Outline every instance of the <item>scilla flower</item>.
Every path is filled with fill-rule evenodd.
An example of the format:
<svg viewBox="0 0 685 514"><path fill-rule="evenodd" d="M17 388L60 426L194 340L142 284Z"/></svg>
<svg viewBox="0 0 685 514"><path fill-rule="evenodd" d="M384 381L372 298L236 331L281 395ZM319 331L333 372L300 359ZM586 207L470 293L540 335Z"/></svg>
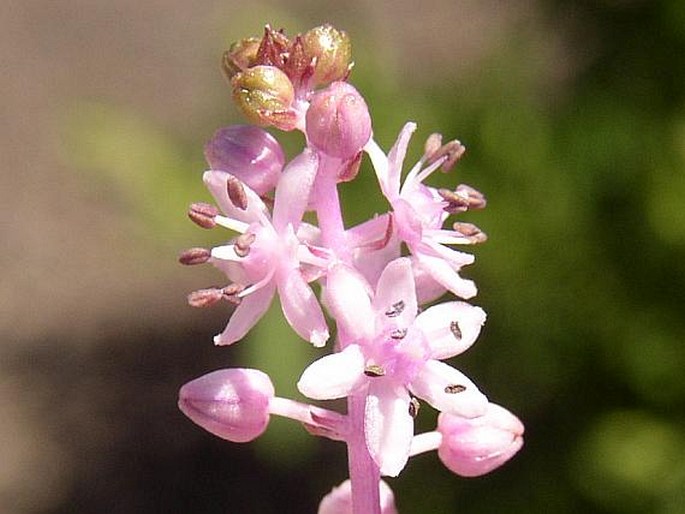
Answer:
<svg viewBox="0 0 685 514"><path fill-rule="evenodd" d="M382 474L396 477L406 463L413 434L413 414L417 410L415 396L426 401L438 410L469 418L484 415L488 403L486 398L464 374L440 361L465 351L476 340L486 315L480 308L460 302L449 302L430 308L418 315L415 286L409 259L401 258L390 263L382 273L374 297L367 297L363 279L341 266L329 271L327 297L335 297L335 302L329 305L341 328L347 332L355 342L339 352L321 358L306 369L298 383L301 392L312 399L336 399L363 390L366 395L365 433L368 447Z"/></svg>

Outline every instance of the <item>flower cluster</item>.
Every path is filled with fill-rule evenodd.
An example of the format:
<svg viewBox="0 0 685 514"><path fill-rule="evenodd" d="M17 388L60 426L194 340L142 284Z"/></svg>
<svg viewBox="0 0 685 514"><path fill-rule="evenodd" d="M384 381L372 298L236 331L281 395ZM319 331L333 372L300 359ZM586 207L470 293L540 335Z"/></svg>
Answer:
<svg viewBox="0 0 685 514"><path fill-rule="evenodd" d="M487 237L474 224L459 222L446 225L450 215L485 207L484 195L463 183L452 189L436 188L424 183L437 169L448 173L464 153L464 146L456 140L444 144L439 133L428 137L422 158L404 175L405 155L416 124L407 123L387 155L373 139L368 106L355 88L346 82L352 66L349 36L327 24L291 38L267 26L263 37L243 39L225 53L222 64L237 105L253 124L303 132L306 140L305 149L288 163L278 141L262 128L248 124L220 128L204 149L210 169L202 177L217 204L192 203L188 217L203 228L223 227L231 233L227 242L210 249L193 247L179 255L181 264L211 263L227 276L226 286L197 290L187 297L192 306L203 307L225 300L236 305L225 329L213 339L217 345L229 345L242 339L263 315L276 295L289 326L304 340L323 348L332 332L327 325L324 308L336 325L334 350L306 367L297 384L300 392L311 400L347 399L347 411L342 413L276 396L269 377L261 371L241 368L216 370L181 387L179 406L188 417L210 432L229 441L247 442L263 434L272 413L300 421L310 433L347 443L351 477L322 500L319 514L396 514L393 492L380 476L398 476L411 456L434 449L447 468L462 476L479 476L504 463L522 447L523 426L512 413L492 403L464 373L443 362L465 351L476 341L486 316L483 310L464 301L476 295L476 284L460 275L461 267L473 263L473 256L452 246L482 243ZM358 226L345 227L337 186L356 177L364 154L368 155L389 210ZM414 435L414 421L422 401L440 411L436 431ZM421 309L447 292L459 298ZM316 225L303 220L308 210L316 213ZM320 283L320 299L310 285Z"/></svg>

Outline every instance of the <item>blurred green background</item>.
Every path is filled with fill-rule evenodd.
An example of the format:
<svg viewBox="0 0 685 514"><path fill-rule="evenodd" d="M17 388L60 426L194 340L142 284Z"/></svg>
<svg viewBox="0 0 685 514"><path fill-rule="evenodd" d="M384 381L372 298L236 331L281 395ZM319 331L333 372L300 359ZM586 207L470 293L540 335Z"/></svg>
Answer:
<svg viewBox="0 0 685 514"><path fill-rule="evenodd" d="M420 124L410 158L419 158L423 139L434 130L463 141L469 149L453 175L437 177L435 183L468 183L487 194L488 209L466 216L491 236L466 274L478 282L480 293L475 302L490 314L479 343L453 363L474 379L490 398L517 413L526 424L526 446L512 462L485 478L463 479L448 473L434 454L416 457L392 484L401 513L685 513L685 4L680 0L516 0L284 2L134 0L52 2L7 0L0 20L2 195L3 212L0 293L0 512L9 514L126 513L314 513L322 495L346 477L344 446L308 437L300 428L276 419L260 441L245 446L226 443L193 426L175 407L178 386L206 372L233 364L269 370L281 395L295 395L292 385L305 365L320 354L292 336L276 307L247 340L231 348L213 348L210 337L222 329L229 310L194 311L185 305L185 292L223 281L212 269L182 269L174 262L180 248L220 242L221 233L197 230L184 216L189 202L210 199L201 184L203 144L219 126L240 122L218 68L219 55L233 40L260 33L265 22L294 34L327 21L351 33L356 64L351 80L371 105L376 139L388 149L405 120ZM343 187L347 219L356 222L386 206L372 201L375 184L367 164L357 181ZM423 408L417 429L430 430L435 418ZM283 139L292 157L303 140L291 134Z"/></svg>

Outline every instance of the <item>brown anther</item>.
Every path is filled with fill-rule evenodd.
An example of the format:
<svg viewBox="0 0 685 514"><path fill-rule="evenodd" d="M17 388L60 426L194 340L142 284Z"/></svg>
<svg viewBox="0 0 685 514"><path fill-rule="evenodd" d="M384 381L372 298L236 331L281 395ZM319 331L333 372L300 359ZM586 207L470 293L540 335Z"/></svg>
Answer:
<svg viewBox="0 0 685 514"><path fill-rule="evenodd" d="M441 188L436 191L448 204L444 208L445 211L451 214L468 211L469 205L468 199L460 195L455 192L445 188Z"/></svg>
<svg viewBox="0 0 685 514"><path fill-rule="evenodd" d="M450 324L450 330L452 334L453 334L455 338L460 339L462 338L462 332L458 322L453 320Z"/></svg>
<svg viewBox="0 0 685 514"><path fill-rule="evenodd" d="M192 292L188 294L187 299L189 305L197 308L210 306L221 300L224 296L222 290L217 288L212 288L208 289L203 289Z"/></svg>
<svg viewBox="0 0 685 514"><path fill-rule="evenodd" d="M390 337L393 339L398 340L402 339L406 336L407 332L407 329L396 329L391 332Z"/></svg>
<svg viewBox="0 0 685 514"><path fill-rule="evenodd" d="M408 406L408 411L409 415L413 418L417 417L419 411L420 405L419 401L415 397L411 397L410 402Z"/></svg>
<svg viewBox="0 0 685 514"><path fill-rule="evenodd" d="M445 387L444 392L448 394L455 394L460 393L466 390L466 386L456 384L452 384Z"/></svg>
<svg viewBox="0 0 685 514"><path fill-rule="evenodd" d="M242 210L246 210L248 204L248 200L244 189L243 184L240 180L233 176L229 174L227 181L227 191L230 201L238 208Z"/></svg>
<svg viewBox="0 0 685 514"><path fill-rule="evenodd" d="M483 242L487 241L487 235L483 232L475 225L470 223L460 222L455 222L453 225L453 230L464 236L466 238L473 244L483 243Z"/></svg>
<svg viewBox="0 0 685 514"><path fill-rule="evenodd" d="M192 203L188 211L188 216L194 223L203 228L207 229L214 228L216 224L215 218L219 213L218 209L213 205L205 203Z"/></svg>
<svg viewBox="0 0 685 514"><path fill-rule="evenodd" d="M377 378L385 375L385 371L381 366L374 364L367 366L364 370L364 374L369 377Z"/></svg>
<svg viewBox="0 0 685 514"><path fill-rule="evenodd" d="M224 287L221 291L223 295L223 299L235 305L239 305L242 301L242 298L237 295L245 289L244 285L234 283Z"/></svg>
<svg viewBox="0 0 685 514"><path fill-rule="evenodd" d="M391 305L392 306L384 313L387 317L391 317L390 318L399 316L403 311L405 307L405 304L403 300L401 300Z"/></svg>
<svg viewBox="0 0 685 514"><path fill-rule="evenodd" d="M439 151L442 146L442 135L439 133L432 133L427 139L424 146L424 154L423 159L427 162L431 161L434 155Z"/></svg>
<svg viewBox="0 0 685 514"><path fill-rule="evenodd" d="M234 251L239 257L243 258L249 255L251 245L256 240L256 235L248 232L240 235L235 239L234 244Z"/></svg>
<svg viewBox="0 0 685 514"><path fill-rule="evenodd" d="M207 263L211 256L211 251L205 248L195 247L197 248L191 248L184 251L180 254L178 260L181 264L186 265L194 265Z"/></svg>
<svg viewBox="0 0 685 514"><path fill-rule="evenodd" d="M485 197L482 193L475 189L470 186L463 184L457 186L455 193L468 201L468 209L481 209L485 208L487 203Z"/></svg>

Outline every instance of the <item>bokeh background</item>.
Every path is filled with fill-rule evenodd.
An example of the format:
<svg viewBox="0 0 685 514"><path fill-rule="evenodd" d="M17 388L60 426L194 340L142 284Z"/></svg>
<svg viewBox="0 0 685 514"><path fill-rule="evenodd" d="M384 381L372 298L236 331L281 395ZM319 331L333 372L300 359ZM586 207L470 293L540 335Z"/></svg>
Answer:
<svg viewBox="0 0 685 514"><path fill-rule="evenodd" d="M493 399L519 414L527 426L525 449L512 462L486 478L464 479L449 474L434 454L416 457L392 484L402 513L685 513L685 4L680 0L427 0L422 2L378 0L264 2L151 0L4 0L0 20L1 269L0 280L0 512L8 514L155 513L314 513L322 495L346 477L344 446L308 437L299 427L275 419L263 439L248 445L227 444L195 427L175 408L178 386L206 372L235 364L269 370L281 395L296 395L292 385L305 365L319 355L290 334L277 307L244 342L230 348L214 348L210 339L225 323L229 307L195 311L185 305L186 292L222 281L214 269L183 269L175 263L179 249L218 242L219 233L197 229L184 216L189 202L210 199L201 187L202 145L218 127L240 121L218 67L219 55L234 40L259 33L267 22L292 34L328 21L352 35L356 65L352 78L371 106L376 137L388 149L406 119L420 123L412 155L418 158L424 137L436 130L465 142L469 150L453 176L437 177L447 185L465 181L488 194L488 208L469 217L491 236L467 274L480 284L478 302L490 316L480 342L456 362ZM344 187L346 213L351 223L386 207L372 203L374 182L367 165L357 182ZM418 428L428 430L435 419L423 408ZM302 139L289 135L285 143L292 157Z"/></svg>

